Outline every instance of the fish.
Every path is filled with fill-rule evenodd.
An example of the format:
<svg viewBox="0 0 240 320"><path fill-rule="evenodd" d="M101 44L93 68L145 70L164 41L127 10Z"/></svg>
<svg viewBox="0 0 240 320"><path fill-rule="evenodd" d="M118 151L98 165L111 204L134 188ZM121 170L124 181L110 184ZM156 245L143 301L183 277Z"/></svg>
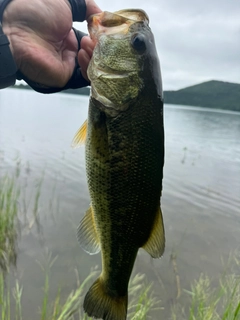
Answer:
<svg viewBox="0 0 240 320"><path fill-rule="evenodd" d="M91 286L84 299L83 308L87 315L94 318L108 320L123 320L127 318L128 296L128 285L138 251L141 247L149 253L151 257L158 258L162 256L165 246L165 236L161 205L164 155L163 95L160 65L153 34L149 26L149 19L146 13L140 9L127 9L111 13L106 11L91 16L88 21L88 29L95 46L88 68L88 76L91 82L91 93L89 102L88 119L77 132L72 142L73 148L85 143L85 153L87 180L91 203L79 225L77 233L77 237L81 247L89 254L96 254L101 251L102 269L100 276Z"/></svg>

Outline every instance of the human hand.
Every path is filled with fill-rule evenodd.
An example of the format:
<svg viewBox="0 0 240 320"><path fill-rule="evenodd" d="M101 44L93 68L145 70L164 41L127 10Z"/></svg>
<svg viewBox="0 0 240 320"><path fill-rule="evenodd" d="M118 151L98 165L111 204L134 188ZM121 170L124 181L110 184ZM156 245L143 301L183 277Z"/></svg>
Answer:
<svg viewBox="0 0 240 320"><path fill-rule="evenodd" d="M87 67L93 51L94 45L92 41L89 37L83 37L81 41L81 49L78 54L78 43L74 32L72 29L72 15L70 3L66 0L56 0L52 1L46 0L36 0L32 1L24 0L14 0L9 3L4 12L2 24L4 33L7 35L10 42L10 47L15 61L19 70L30 80L49 87L64 87L72 75L75 65L75 59L77 55L82 74L87 80ZM101 12L98 6L91 0L86 0L86 19L92 14Z"/></svg>

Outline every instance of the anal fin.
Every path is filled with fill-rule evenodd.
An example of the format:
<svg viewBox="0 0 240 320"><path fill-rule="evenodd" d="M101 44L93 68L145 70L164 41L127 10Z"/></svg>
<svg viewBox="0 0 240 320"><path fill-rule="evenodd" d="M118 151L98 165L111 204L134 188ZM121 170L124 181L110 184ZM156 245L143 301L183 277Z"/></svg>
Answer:
<svg viewBox="0 0 240 320"><path fill-rule="evenodd" d="M100 244L96 228L92 207L90 205L90 208L86 211L85 215L81 221L79 226L77 230L77 238L80 245L83 249L85 251L90 254L97 254L100 250Z"/></svg>
<svg viewBox="0 0 240 320"><path fill-rule="evenodd" d="M157 212L156 215L152 230L148 240L147 241L143 246L142 248L148 252L153 258L158 258L162 256L165 248L165 236L163 220L162 215L161 208L159 207Z"/></svg>

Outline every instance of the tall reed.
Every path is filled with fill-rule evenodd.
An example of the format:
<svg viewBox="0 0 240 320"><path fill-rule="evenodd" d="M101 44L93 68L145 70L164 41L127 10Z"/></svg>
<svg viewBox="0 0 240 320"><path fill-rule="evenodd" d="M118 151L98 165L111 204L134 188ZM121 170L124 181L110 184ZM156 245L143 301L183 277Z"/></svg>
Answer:
<svg viewBox="0 0 240 320"><path fill-rule="evenodd" d="M11 263L15 264L17 256L16 251L17 226L18 224L18 207L17 203L20 195L20 190L16 183L15 177L11 178L6 176L0 180L0 269L7 271Z"/></svg>
<svg viewBox="0 0 240 320"><path fill-rule="evenodd" d="M173 306L171 318L173 320L240 320L240 258L238 258L238 254L234 255L231 255L230 261L227 265L226 270L219 278L217 286L208 276L201 274L193 283L190 290L184 290L185 296L182 300L184 304L179 303Z"/></svg>

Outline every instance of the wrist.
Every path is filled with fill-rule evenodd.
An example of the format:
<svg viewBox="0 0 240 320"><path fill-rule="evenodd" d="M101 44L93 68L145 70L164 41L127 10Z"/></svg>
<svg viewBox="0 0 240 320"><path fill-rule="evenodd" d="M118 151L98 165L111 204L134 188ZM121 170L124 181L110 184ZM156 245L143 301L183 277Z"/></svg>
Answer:
<svg viewBox="0 0 240 320"><path fill-rule="evenodd" d="M73 21L76 21L81 22L85 20L86 19L86 15L87 9L85 0L68 0L71 6L72 12L72 17Z"/></svg>

